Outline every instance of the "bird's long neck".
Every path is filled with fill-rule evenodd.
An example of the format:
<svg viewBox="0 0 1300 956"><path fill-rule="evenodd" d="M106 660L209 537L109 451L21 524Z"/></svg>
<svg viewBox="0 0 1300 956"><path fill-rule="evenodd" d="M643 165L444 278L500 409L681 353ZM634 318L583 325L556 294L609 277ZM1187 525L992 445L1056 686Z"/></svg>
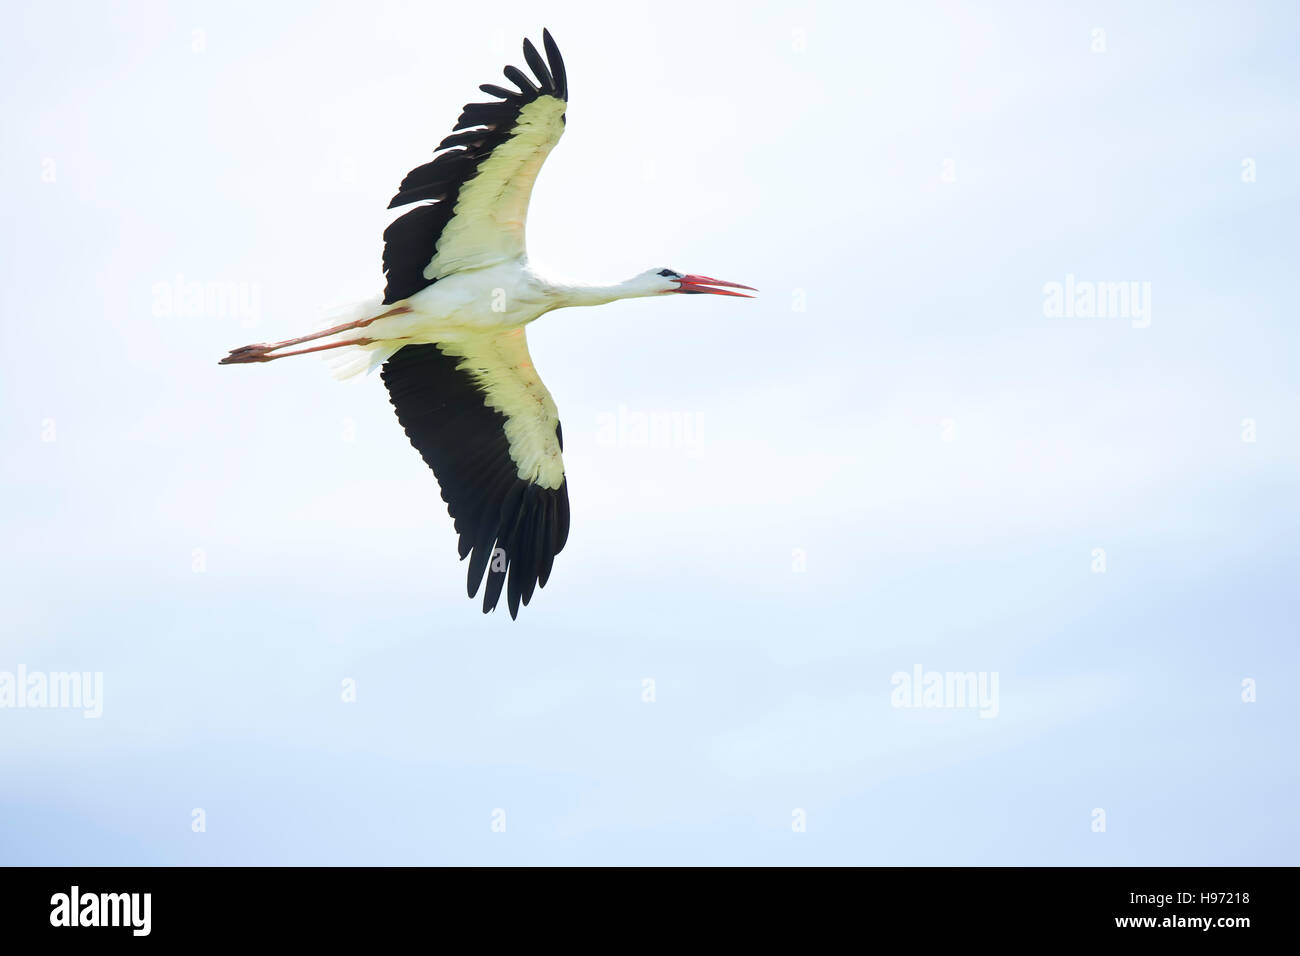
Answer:
<svg viewBox="0 0 1300 956"><path fill-rule="evenodd" d="M605 284L558 282L550 282L553 300L558 303L555 307L595 306L623 299L655 294L655 290L646 290L640 280L639 276L618 283Z"/></svg>

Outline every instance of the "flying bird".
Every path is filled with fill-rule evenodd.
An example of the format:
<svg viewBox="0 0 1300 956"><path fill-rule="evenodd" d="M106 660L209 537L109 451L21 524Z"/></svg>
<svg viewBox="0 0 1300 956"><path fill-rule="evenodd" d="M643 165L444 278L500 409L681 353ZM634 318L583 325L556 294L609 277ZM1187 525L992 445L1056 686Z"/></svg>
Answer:
<svg viewBox="0 0 1300 956"><path fill-rule="evenodd" d="M530 267L525 246L525 221L532 188L540 168L564 131L569 87L564 63L549 31L542 32L545 57L526 39L522 53L533 75L507 65L504 74L517 90L486 83L479 88L495 100L466 105L451 133L437 146L433 160L408 172L388 208L417 204L385 229L383 260L386 284L383 297L357 307L348 321L295 339L234 349L220 364L256 363L331 349L344 349L345 373L378 367L401 426L436 477L458 536L460 559L468 558L467 591L472 599L485 579L483 612L494 610L504 590L512 619L546 581L568 537L570 517L561 428L555 403L532 365L524 327L551 310L674 293L742 296L752 287L657 267L613 285L574 283L547 277Z"/></svg>

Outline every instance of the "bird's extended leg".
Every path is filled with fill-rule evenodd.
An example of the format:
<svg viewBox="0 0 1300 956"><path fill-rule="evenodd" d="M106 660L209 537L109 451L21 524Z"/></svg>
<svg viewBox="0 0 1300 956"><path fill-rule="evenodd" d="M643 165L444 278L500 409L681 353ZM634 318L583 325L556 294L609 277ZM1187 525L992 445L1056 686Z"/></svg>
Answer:
<svg viewBox="0 0 1300 956"><path fill-rule="evenodd" d="M409 306L399 306L378 315L343 324L315 333L275 343L247 345L233 350L218 364L236 364L269 361L276 358L316 351L348 344L363 344L372 340L355 340L322 347L274 355L268 354L278 350L354 329L363 328L380 319L408 313L412 311Z"/></svg>
<svg viewBox="0 0 1300 956"><path fill-rule="evenodd" d="M235 350L218 364L234 364L267 362L286 357L311 353L347 346L360 346L370 344L376 340L368 338L357 338L276 354L270 354L266 351L248 350L258 348L250 346L245 349Z"/></svg>

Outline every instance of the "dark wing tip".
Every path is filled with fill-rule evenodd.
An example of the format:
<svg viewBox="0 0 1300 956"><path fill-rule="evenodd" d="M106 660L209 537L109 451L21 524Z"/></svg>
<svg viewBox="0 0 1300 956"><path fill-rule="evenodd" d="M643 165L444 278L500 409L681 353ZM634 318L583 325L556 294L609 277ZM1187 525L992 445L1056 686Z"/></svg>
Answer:
<svg viewBox="0 0 1300 956"><path fill-rule="evenodd" d="M494 84L480 84L479 89L483 92L506 100L518 99L520 95L517 91L507 89Z"/></svg>
<svg viewBox="0 0 1300 956"><path fill-rule="evenodd" d="M526 38L523 42L523 53L527 64L539 81L542 90L551 93L556 92L555 83L546 63L530 40Z"/></svg>
<svg viewBox="0 0 1300 956"><path fill-rule="evenodd" d="M557 96L563 100L568 101L568 93L567 76L564 63L560 53L558 47L548 29L543 29L543 44L549 64L554 83Z"/></svg>
<svg viewBox="0 0 1300 956"><path fill-rule="evenodd" d="M509 80L517 85L524 96L531 98L536 97L540 91L523 71L512 65L507 65L502 71Z"/></svg>
<svg viewBox="0 0 1300 956"><path fill-rule="evenodd" d="M508 490L501 493L499 509L495 509L480 533L487 549L493 549L493 561L490 567L474 553L467 578L469 594L473 597L481 581L486 583L481 609L486 613L495 609L504 595L511 619L517 619L520 608L528 605L536 590L547 585L556 555L563 548L567 530L561 527L561 521L567 522L567 480L555 489L545 488L522 479L513 479Z"/></svg>

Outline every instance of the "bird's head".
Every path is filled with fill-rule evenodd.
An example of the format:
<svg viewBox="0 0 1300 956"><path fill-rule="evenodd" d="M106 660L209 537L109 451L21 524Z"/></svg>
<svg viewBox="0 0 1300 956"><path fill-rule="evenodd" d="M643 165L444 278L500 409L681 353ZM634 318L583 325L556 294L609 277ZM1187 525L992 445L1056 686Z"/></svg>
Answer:
<svg viewBox="0 0 1300 956"><path fill-rule="evenodd" d="M727 291L729 289L745 289L752 292L757 291L751 287L700 275L684 274L665 268L649 270L641 276L653 294L681 293L696 294L710 294L743 297L754 297L741 292Z"/></svg>

